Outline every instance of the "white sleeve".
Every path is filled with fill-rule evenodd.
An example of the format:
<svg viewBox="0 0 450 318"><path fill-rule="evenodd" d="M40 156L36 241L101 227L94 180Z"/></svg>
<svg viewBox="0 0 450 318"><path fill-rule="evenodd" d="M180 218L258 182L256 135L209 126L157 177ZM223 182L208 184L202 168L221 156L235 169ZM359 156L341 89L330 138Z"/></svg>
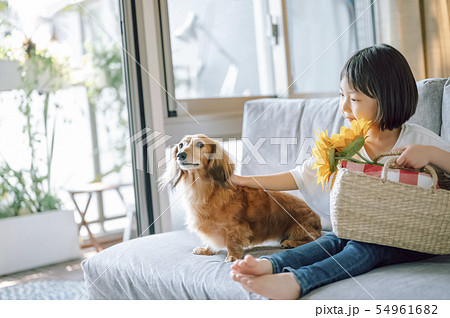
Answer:
<svg viewBox="0 0 450 318"><path fill-rule="evenodd" d="M307 160L301 165L290 171L304 200L311 209L321 216L323 230L331 230L331 226L329 209L330 201L330 183L327 189L322 189L322 186L317 184L316 173L316 169L312 169L315 159L313 158Z"/></svg>

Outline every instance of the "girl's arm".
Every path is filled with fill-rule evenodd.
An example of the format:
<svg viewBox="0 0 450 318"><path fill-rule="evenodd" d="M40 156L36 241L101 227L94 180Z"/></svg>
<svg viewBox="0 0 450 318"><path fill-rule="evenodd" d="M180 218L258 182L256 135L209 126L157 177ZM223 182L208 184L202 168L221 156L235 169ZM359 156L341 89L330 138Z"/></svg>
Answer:
<svg viewBox="0 0 450 318"><path fill-rule="evenodd" d="M438 167L443 170L447 173L450 173L450 153L437 147L433 146L428 146L413 144L415 145L408 145L400 149L404 151L397 160L396 163L400 166L417 169L419 169L430 163Z"/></svg>
<svg viewBox="0 0 450 318"><path fill-rule="evenodd" d="M286 172L282 173L269 175L257 176L241 176L233 175L231 179L232 183L237 185L244 186L252 188L261 188L264 190L282 191L293 190L299 189L298 188L292 175L290 172Z"/></svg>

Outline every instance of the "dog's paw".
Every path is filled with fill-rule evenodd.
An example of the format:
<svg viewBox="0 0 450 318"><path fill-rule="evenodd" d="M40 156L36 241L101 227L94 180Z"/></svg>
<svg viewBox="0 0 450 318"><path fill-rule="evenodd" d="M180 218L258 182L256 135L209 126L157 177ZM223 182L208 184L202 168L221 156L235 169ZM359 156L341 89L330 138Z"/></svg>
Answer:
<svg viewBox="0 0 450 318"><path fill-rule="evenodd" d="M228 256L226 257L225 262L233 262L241 258L234 256L230 255L226 255Z"/></svg>
<svg viewBox="0 0 450 318"><path fill-rule="evenodd" d="M284 248L294 248L303 244L303 243L296 241L290 240L286 240L282 242L281 245Z"/></svg>
<svg viewBox="0 0 450 318"><path fill-rule="evenodd" d="M193 250L193 252L194 254L199 255L214 255L215 253L211 250L208 248L198 247Z"/></svg>

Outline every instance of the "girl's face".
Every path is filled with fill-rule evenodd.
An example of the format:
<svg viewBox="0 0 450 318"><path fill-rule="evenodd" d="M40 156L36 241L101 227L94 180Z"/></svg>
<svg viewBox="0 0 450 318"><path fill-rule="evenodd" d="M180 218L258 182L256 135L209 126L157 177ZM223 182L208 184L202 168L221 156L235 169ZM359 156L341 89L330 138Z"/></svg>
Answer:
<svg viewBox="0 0 450 318"><path fill-rule="evenodd" d="M340 110L343 115L349 122L360 119L369 120L375 123L375 120L377 116L378 109L378 105L376 100L360 92L358 92L351 86L350 86L346 77L341 80L340 87Z"/></svg>

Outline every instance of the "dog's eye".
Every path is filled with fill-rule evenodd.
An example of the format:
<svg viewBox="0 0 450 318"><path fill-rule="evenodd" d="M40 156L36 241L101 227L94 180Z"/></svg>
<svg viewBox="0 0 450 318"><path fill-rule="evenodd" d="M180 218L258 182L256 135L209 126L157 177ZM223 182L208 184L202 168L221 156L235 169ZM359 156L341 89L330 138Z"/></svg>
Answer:
<svg viewBox="0 0 450 318"><path fill-rule="evenodd" d="M181 143L178 145L178 146L180 150L183 146L183 143Z"/></svg>
<svg viewBox="0 0 450 318"><path fill-rule="evenodd" d="M205 145L201 142L198 142L197 145L198 148L201 148Z"/></svg>

